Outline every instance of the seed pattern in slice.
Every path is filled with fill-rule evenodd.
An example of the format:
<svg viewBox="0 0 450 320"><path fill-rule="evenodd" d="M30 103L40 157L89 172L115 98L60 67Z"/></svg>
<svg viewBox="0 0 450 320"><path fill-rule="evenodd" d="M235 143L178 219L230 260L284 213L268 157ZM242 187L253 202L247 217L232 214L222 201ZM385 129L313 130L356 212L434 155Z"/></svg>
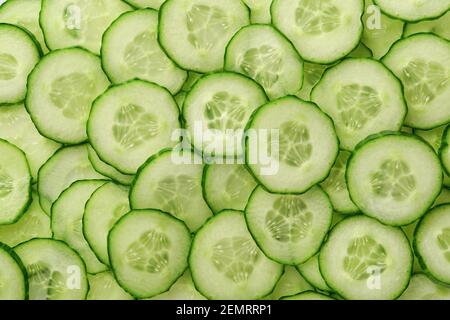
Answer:
<svg viewBox="0 0 450 320"><path fill-rule="evenodd" d="M296 12L296 24L305 32L309 34L316 34L329 33L338 27L341 23L341 14L339 8L333 5L333 2L329 0L304 0L299 2Z"/></svg>

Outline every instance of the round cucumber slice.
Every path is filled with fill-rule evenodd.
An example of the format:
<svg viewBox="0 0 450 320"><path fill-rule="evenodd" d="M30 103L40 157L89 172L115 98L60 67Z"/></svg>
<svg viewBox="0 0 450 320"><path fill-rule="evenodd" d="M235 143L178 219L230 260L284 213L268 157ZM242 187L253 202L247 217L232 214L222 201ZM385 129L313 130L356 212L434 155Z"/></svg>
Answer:
<svg viewBox="0 0 450 320"><path fill-rule="evenodd" d="M101 160L95 151L92 146L88 145L88 157L94 169L99 173L123 185L130 186L135 175L126 175L120 172L115 168L106 163Z"/></svg>
<svg viewBox="0 0 450 320"><path fill-rule="evenodd" d="M434 208L425 215L419 223L415 231L414 238L414 250L424 270L436 279L446 284L450 284L450 204L443 204Z"/></svg>
<svg viewBox="0 0 450 320"><path fill-rule="evenodd" d="M106 266L100 262L90 247L83 235L83 222L82 220L86 203L91 196L93 192L106 183L106 180L81 180L73 183L70 187L63 191L52 207L51 214L51 227L53 231L53 238L59 240L66 242L72 248L78 252L86 264L88 273L98 273L106 270Z"/></svg>
<svg viewBox="0 0 450 320"><path fill-rule="evenodd" d="M159 28L158 39L168 56L180 66L185 69L204 73L222 70L225 47L231 38L240 28L249 24L249 9L239 0L216 0L212 2L207 2L203 0L167 0L161 7L159 15Z"/></svg>
<svg viewBox="0 0 450 320"><path fill-rule="evenodd" d="M15 251L22 261L27 271L29 287L29 300L84 300L88 290L87 274L84 262L77 253L62 241L50 239L33 239L14 247Z"/></svg>
<svg viewBox="0 0 450 320"><path fill-rule="evenodd" d="M246 130L254 133L258 141L249 134L246 140L246 164L259 182L269 191L279 193L302 193L327 177L338 155L338 141L333 124L330 118L319 109L315 104L303 101L295 97L289 96L269 103L259 108L252 116Z"/></svg>
<svg viewBox="0 0 450 320"><path fill-rule="evenodd" d="M407 23L404 30L403 37L407 37L414 34L421 33L426 33L430 32L435 34L445 39L450 41L450 28L448 27L450 24L450 11L449 11L441 17L437 19L432 20L428 20L414 23Z"/></svg>
<svg viewBox="0 0 450 320"><path fill-rule="evenodd" d="M19 26L25 29L31 33L36 38L44 52L48 52L48 50L45 43L43 34L39 24L39 15L41 7L41 0L9 0L3 3L0 7L0 23L7 23Z"/></svg>
<svg viewBox="0 0 450 320"><path fill-rule="evenodd" d="M12 224L18 221L28 208L31 202L31 175L27 159L23 151L5 140L0 139L0 225L5 224Z"/></svg>
<svg viewBox="0 0 450 320"><path fill-rule="evenodd" d="M25 268L22 262L15 252L8 246L0 242L0 270L2 271L0 277L0 300L24 300L28 298L28 281Z"/></svg>
<svg viewBox="0 0 450 320"><path fill-rule="evenodd" d="M210 209L204 200L202 194L202 176L204 167L201 163L201 159L195 154L190 152L185 152L180 154L174 150L169 149L162 151L158 154L150 158L140 169L134 181L130 191L130 204L132 209L147 209L151 208L163 210L184 221L191 231L194 232L203 225L212 214Z"/></svg>
<svg viewBox="0 0 450 320"><path fill-rule="evenodd" d="M422 273L418 273L413 275L411 279L408 287L404 293L399 297L399 300L450 300L450 287L441 284L436 282L428 277Z"/></svg>
<svg viewBox="0 0 450 320"><path fill-rule="evenodd" d="M374 0L374 3L380 7L385 13L395 18L411 22L435 18L440 16L450 9L450 0L404 0L400 1L392 0Z"/></svg>
<svg viewBox="0 0 450 320"><path fill-rule="evenodd" d="M379 59L385 55L389 50L393 43L400 39L403 33L405 23L400 20L392 18L380 12L379 8L374 6L373 0L365 0L365 11L362 20L364 23L364 32L361 40L366 46L370 48L375 59Z"/></svg>
<svg viewBox="0 0 450 320"><path fill-rule="evenodd" d="M251 196L245 209L245 217L250 232L258 245L266 256L280 263L290 265L301 264L317 253L331 225L332 215L333 210L328 197L320 187L314 187L302 195L284 195L269 193L260 186L255 189Z"/></svg>
<svg viewBox="0 0 450 320"><path fill-rule="evenodd" d="M380 63L371 59L348 59L327 70L321 80L314 88L311 95L312 100L326 113L333 119L340 142L341 148L352 151L358 143L369 135L388 130L396 131L401 129L407 110L403 95L402 88L400 83L391 72Z"/></svg>
<svg viewBox="0 0 450 320"><path fill-rule="evenodd" d="M234 164L236 165L217 164L205 166L203 174L203 193L205 200L214 213L227 209L239 210L243 211L247 204L249 197L257 185L257 183L253 177L248 171L244 165Z"/></svg>
<svg viewBox="0 0 450 320"><path fill-rule="evenodd" d="M303 83L303 61L291 43L278 31L273 27L269 25L251 25L243 28L234 35L226 49L224 69L230 71L241 73L253 79L261 85L265 90L270 99L274 99L288 95L296 94L301 88Z"/></svg>
<svg viewBox="0 0 450 320"><path fill-rule="evenodd" d="M358 46L363 30L361 19L364 8L362 0L350 0L346 1L336 0L274 0L271 7L272 22L276 28L280 30L294 45L301 56L307 61L324 64L335 62L345 56Z"/></svg>
<svg viewBox="0 0 450 320"><path fill-rule="evenodd" d="M228 72L207 75L198 80L185 99L183 107L183 118L185 122L185 126L189 133L190 140L194 147L208 156L221 157L229 157L242 156L243 152L242 142L246 123L255 109L267 102L267 97L264 91L257 83L246 77L236 73Z"/></svg>
<svg viewBox="0 0 450 320"><path fill-rule="evenodd" d="M128 189L109 181L93 192L86 204L83 217L83 233L85 238L94 252L102 263L109 265L109 260L107 242L108 233L117 221L130 210L128 198Z"/></svg>
<svg viewBox="0 0 450 320"><path fill-rule="evenodd" d="M193 282L190 271L186 270L184 274L174 283L168 291L149 299L150 300L206 300L206 298L197 291Z"/></svg>
<svg viewBox="0 0 450 320"><path fill-rule="evenodd" d="M33 123L23 104L17 104L19 105L3 106L0 109L0 138L8 141L22 149L26 155L34 182L36 181L38 171L43 164L48 160L61 145L40 135Z"/></svg>
<svg viewBox="0 0 450 320"><path fill-rule="evenodd" d="M172 139L173 133L180 128L178 107L174 99L167 90L155 84L139 80L135 80L111 87L93 103L87 126L87 133L91 144L97 153L101 160L111 165L124 174L135 174L138 168L151 156L164 148L175 146L177 142Z"/></svg>
<svg viewBox="0 0 450 320"><path fill-rule="evenodd" d="M189 261L193 279L197 288L206 298L223 300L232 299L256 299L264 297L272 291L283 272L283 266L268 259L259 249L247 229L243 213L239 211L225 210L212 218L197 232L193 240Z"/></svg>
<svg viewBox="0 0 450 320"><path fill-rule="evenodd" d="M8 225L0 225L0 242L2 242L9 246L13 247L21 243L29 240L33 238L49 238L53 235L50 226L50 219L42 209L39 204L39 198L38 194L33 192L32 197L33 199L31 204L27 210L23 215L16 223Z"/></svg>
<svg viewBox="0 0 450 320"><path fill-rule="evenodd" d="M368 300L381 300L394 299L401 295L408 285L412 269L413 255L407 238L401 229L384 225L374 219L363 216L357 216L344 219L333 228L319 255L319 263L321 272L328 285L341 296L347 299Z"/></svg>
<svg viewBox="0 0 450 320"><path fill-rule="evenodd" d="M306 291L308 292L304 292L294 295L280 298L282 299L280 300L319 300L336 300L331 297L317 292L311 291Z"/></svg>
<svg viewBox="0 0 450 320"><path fill-rule="evenodd" d="M41 53L33 38L28 32L21 28L10 24L0 23L0 104L14 104L22 101L25 97L27 89L27 78L29 74L38 62L40 58Z"/></svg>
<svg viewBox="0 0 450 320"><path fill-rule="evenodd" d="M86 300L133 300L134 298L123 289L119 285L110 271L105 271L94 275L88 274L89 289Z"/></svg>
<svg viewBox="0 0 450 320"><path fill-rule="evenodd" d="M58 150L39 170L37 187L39 196L40 205L45 212L50 216L51 207L54 201L58 198L62 191L69 187L72 183L78 180L103 179L104 177L94 170L88 158L87 145L83 144L78 146L64 147Z"/></svg>
<svg viewBox="0 0 450 320"><path fill-rule="evenodd" d="M350 197L345 176L346 174L346 169L348 160L352 154L346 151L340 151L335 163L331 170L329 175L325 181L321 183L321 186L328 195L335 210L340 213L347 214L352 214L356 213L360 210L353 202Z"/></svg>
<svg viewBox="0 0 450 320"><path fill-rule="evenodd" d="M40 13L40 25L44 34L46 43L49 49L53 50L71 47L79 46L89 50L95 54L99 54L101 45L102 35L111 23L124 12L132 10L132 7L120 0L42 0L42 5Z"/></svg>
<svg viewBox="0 0 450 320"><path fill-rule="evenodd" d="M166 0L123 0L128 3L134 7L139 8L150 8L157 9L157 11L160 7Z"/></svg>
<svg viewBox="0 0 450 320"><path fill-rule="evenodd" d="M449 80L450 66L448 62L450 59L450 42L432 34L416 34L395 43L389 52L381 61L403 82L405 98L408 106L408 113L405 121L405 125L419 129L431 129L450 122L450 107L447 102L450 100L450 84Z"/></svg>
<svg viewBox="0 0 450 320"><path fill-rule="evenodd" d="M364 214L375 218L386 224L397 226L409 224L422 216L431 206L440 192L442 184L442 171L439 160L431 146L420 139L411 135L400 133L387 133L369 137L358 146L348 162L346 176L351 198Z"/></svg>
<svg viewBox="0 0 450 320"><path fill-rule="evenodd" d="M41 134L55 141L66 144L77 144L87 140L86 127L92 101L109 86L109 82L101 67L99 57L80 48L72 48L61 50L53 51L45 56L37 65L28 78L28 90L25 105L34 123Z"/></svg>
<svg viewBox="0 0 450 320"><path fill-rule="evenodd" d="M108 238L108 250L112 269L116 279L123 288L137 298L148 298L167 291L170 287L184 272L186 268L191 240L191 236L185 224L181 221L167 214L157 210L134 210L124 216L118 221L110 232Z"/></svg>
<svg viewBox="0 0 450 320"><path fill-rule="evenodd" d="M113 83L120 83L137 78L158 84L166 88L173 94L177 93L183 85L187 77L187 72L176 66L165 54L157 41L158 19L158 12L152 9L143 9L135 11L128 12L120 16L108 29L103 36L101 52L103 68Z"/></svg>

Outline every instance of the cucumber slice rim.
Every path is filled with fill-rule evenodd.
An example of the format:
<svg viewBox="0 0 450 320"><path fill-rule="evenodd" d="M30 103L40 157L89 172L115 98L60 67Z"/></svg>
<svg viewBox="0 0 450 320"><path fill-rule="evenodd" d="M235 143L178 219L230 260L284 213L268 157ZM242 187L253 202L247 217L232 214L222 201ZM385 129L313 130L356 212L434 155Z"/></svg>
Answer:
<svg viewBox="0 0 450 320"><path fill-rule="evenodd" d="M24 284L24 300L28 300L29 298L29 287L28 274L26 269L22 261L15 251L14 252L14 248L7 245L1 242L0 243L0 251L2 250L4 251L14 260L21 271L23 276Z"/></svg>
<svg viewBox="0 0 450 320"><path fill-rule="evenodd" d="M408 23L412 23L425 21L434 20L439 18L446 14L450 9L450 5L444 12L437 14L437 15L419 19L411 19L413 20L407 19L403 19L399 17L386 12L378 5L378 0L373 0L375 5L379 7L383 14L393 19L403 21ZM404 29L405 31L406 24L405 22Z"/></svg>
<svg viewBox="0 0 450 320"><path fill-rule="evenodd" d="M122 220L126 218L129 213L136 212L154 211L165 217L173 219L184 226L191 236L191 242L192 240L192 234L185 222L166 212L159 209L155 209L130 209L130 211L117 220L112 227L109 232L107 238L107 246L108 256L111 256L111 250L110 240L112 231ZM188 250L187 261L187 266L183 270L179 276L173 281L171 285L169 285L167 290L156 294L151 297L156 296L165 292L168 292L173 284L184 275L184 274L189 268L189 258L192 246L192 244ZM142 298L129 291L129 289L121 285L117 279L116 271L111 262L109 269L120 286L126 292L131 296L137 299ZM145 298L151 298L150 296Z"/></svg>
<svg viewBox="0 0 450 320"><path fill-rule="evenodd" d="M443 135L441 139L441 143L438 153L442 168L443 168L444 172L448 175L450 174L450 168L446 168L448 167L444 164L444 158L443 160L444 154L444 153L450 146L450 141L448 141L447 137L450 132L450 124L448 125L447 125L443 133Z"/></svg>

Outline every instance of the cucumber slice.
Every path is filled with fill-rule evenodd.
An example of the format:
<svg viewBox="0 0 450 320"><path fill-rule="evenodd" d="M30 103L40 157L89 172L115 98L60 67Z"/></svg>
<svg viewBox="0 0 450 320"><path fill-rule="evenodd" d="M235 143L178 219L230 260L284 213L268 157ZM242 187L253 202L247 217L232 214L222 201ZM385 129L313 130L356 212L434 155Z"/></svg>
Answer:
<svg viewBox="0 0 450 320"><path fill-rule="evenodd" d="M123 289L119 285L110 271L103 271L105 272L98 273L94 275L88 274L89 290L87 295L86 300L133 300L134 298Z"/></svg>
<svg viewBox="0 0 450 320"><path fill-rule="evenodd" d="M331 65L327 65L304 62L304 77L303 86L301 90L295 95L303 100L307 101L311 101L310 95L314 87L320 80L325 72Z"/></svg>
<svg viewBox="0 0 450 320"><path fill-rule="evenodd" d="M52 50L78 46L82 47L96 54L99 54L101 45L102 35L111 23L124 12L132 10L132 8L124 2L119 0L42 0L42 5L40 13L40 25L44 34L47 46Z"/></svg>
<svg viewBox="0 0 450 320"><path fill-rule="evenodd" d="M17 104L19 105L3 106L0 109L0 138L8 141L17 146L25 152L30 168L33 180L36 181L39 168L49 159L60 146L61 145L40 135L33 123L23 104Z"/></svg>
<svg viewBox="0 0 450 320"><path fill-rule="evenodd" d="M247 204L250 195L257 185L257 183L244 165L235 164L237 165L215 164L215 165L206 165L203 174L203 193L205 200L214 213L227 209L239 210L243 211Z"/></svg>
<svg viewBox="0 0 450 320"><path fill-rule="evenodd" d="M31 35L25 30L16 26L8 24L0 23L0 104L15 104L23 100L26 94L27 78L29 74L40 59L41 52Z"/></svg>
<svg viewBox="0 0 450 320"><path fill-rule="evenodd" d="M105 177L95 171L88 159L87 149L87 145L83 145L68 147L64 147L58 150L41 168L38 175L38 189L40 205L47 214L50 214L50 210L53 203L59 196L63 190L64 190L77 180L101 179Z"/></svg>
<svg viewBox="0 0 450 320"><path fill-rule="evenodd" d="M223 58L226 45L234 34L242 27L249 24L249 9L239 0L216 0L212 2L207 2L203 0L168 0L160 7L158 40L169 57L180 66L185 69L203 73L221 70L223 65Z"/></svg>
<svg viewBox="0 0 450 320"><path fill-rule="evenodd" d="M419 223L415 231L414 244L414 250L424 270L425 270L436 279L446 284L450 284L450 204L443 204L434 208L425 215Z"/></svg>
<svg viewBox="0 0 450 320"><path fill-rule="evenodd" d="M134 7L139 8L152 8L158 10L160 7L166 0L123 0L128 3Z"/></svg>
<svg viewBox="0 0 450 320"><path fill-rule="evenodd" d="M414 34L430 32L435 34L447 40L450 40L450 28L448 27L450 24L450 11L449 11L441 17L437 19L433 20L429 20L415 23L407 23L404 30L403 37L407 37Z"/></svg>
<svg viewBox="0 0 450 320"><path fill-rule="evenodd" d="M148 298L167 291L171 286L184 272L187 267L187 262L191 240L189 231L184 223L163 212L156 210L135 210L125 215L118 221L110 232L108 238L108 250L112 268L116 279L123 288L137 298Z"/></svg>
<svg viewBox="0 0 450 320"><path fill-rule="evenodd" d="M123 84L111 87L93 103L87 126L87 133L91 144L101 159L111 165L124 174L135 174L138 168L151 156L164 148L175 146L177 142L172 139L173 133L180 128L179 117L179 110L176 102L167 90L154 84L140 80L134 80Z"/></svg>
<svg viewBox="0 0 450 320"><path fill-rule="evenodd" d="M386 130L396 131L401 129L407 110L403 95L401 84L390 71L377 61L370 59L349 59L327 70L319 83L315 86L311 95L312 100L326 113L333 119L342 148L351 151L357 144L368 136Z"/></svg>
<svg viewBox="0 0 450 320"><path fill-rule="evenodd" d="M338 155L338 141L332 120L312 103L306 102L292 96L288 96L269 103L259 108L252 116L247 126L247 131L254 131L258 137L258 143L246 138L246 159L247 165L253 174L262 185L271 192L284 193L303 193L317 183L323 181L328 175ZM257 150L261 144L267 146L267 152L271 167L259 159L254 159L266 150ZM271 150L278 146L278 150Z"/></svg>
<svg viewBox="0 0 450 320"><path fill-rule="evenodd" d="M243 28L236 33L228 44L225 55L224 69L230 71L241 73L253 79L261 85L265 90L270 99L274 99L288 95L297 93L301 88L303 83L303 61L291 43L278 31L273 27L269 25L250 25Z"/></svg>
<svg viewBox="0 0 450 320"><path fill-rule="evenodd" d="M362 20L364 23L364 32L361 41L372 50L374 59L379 59L385 55L389 50L393 43L400 39L402 36L405 23L400 20L394 19L380 12L378 16L379 8L374 7L373 0L365 0L365 11ZM374 21L375 19L379 19L379 21Z"/></svg>
<svg viewBox="0 0 450 320"><path fill-rule="evenodd" d="M340 151L337 159L334 165L331 170L329 175L325 181L321 183L321 186L328 195L333 206L334 210L344 214L352 214L357 213L359 209L352 201L349 194L346 179L345 177L347 164L350 157L351 153L344 151Z"/></svg>
<svg viewBox="0 0 450 320"><path fill-rule="evenodd" d="M374 3L380 7L385 13L397 19L411 22L435 18L440 16L450 9L450 0L404 0L400 1L394 0L374 0Z"/></svg>
<svg viewBox="0 0 450 320"><path fill-rule="evenodd" d="M39 24L39 15L41 7L41 0L9 0L0 6L0 23L7 23L19 26L25 29L31 33L36 38L44 52L48 52L48 50L45 43L43 34Z"/></svg>
<svg viewBox="0 0 450 320"><path fill-rule="evenodd" d="M333 291L327 284L323 278L319 266L319 254L317 254L304 263L297 266L296 265L297 269L304 278L316 288L322 291L327 292L331 292Z"/></svg>
<svg viewBox="0 0 450 320"><path fill-rule="evenodd" d="M82 220L86 203L91 196L93 192L107 182L103 180L83 180L74 182L70 187L63 191L52 207L51 214L51 227L53 231L53 238L59 240L63 240L72 248L78 252L85 263L89 273L97 273L106 270L106 266L100 262L90 247L83 235L83 222Z"/></svg>
<svg viewBox="0 0 450 320"><path fill-rule="evenodd" d="M195 287L189 270L186 270L184 274L174 283L168 291L158 295L148 300L205 300L207 299L197 291Z"/></svg>
<svg viewBox="0 0 450 320"><path fill-rule="evenodd" d="M101 160L93 148L88 144L88 157L94 169L99 173L123 185L131 185L133 178L134 180L134 175L126 175L118 171L118 170L106 163Z"/></svg>
<svg viewBox="0 0 450 320"><path fill-rule="evenodd" d="M385 65L394 72L397 77L402 81L404 88L405 96L408 106L408 114L405 120L405 125L419 129L431 129L439 126L445 124L450 121L450 107L447 102L450 100L450 88L449 81L450 67L448 62L450 59L450 43L447 41L432 34L417 34L397 42L382 60Z"/></svg>
<svg viewBox="0 0 450 320"><path fill-rule="evenodd" d="M128 198L128 188L117 185L111 182L105 184L93 192L86 204L83 219L83 233L85 238L94 252L102 263L109 265L109 260L107 242L108 233L117 221L130 210Z"/></svg>
<svg viewBox="0 0 450 320"><path fill-rule="evenodd" d="M267 257L280 263L291 265L303 263L317 253L330 227L332 218L332 206L326 193L319 187L314 187L302 195L284 195L269 193L261 187L257 187L249 199L245 212L246 221L250 232L258 245Z"/></svg>
<svg viewBox="0 0 450 320"><path fill-rule="evenodd" d="M187 73L175 65L165 54L157 41L158 21L158 12L152 9L144 9L126 13L121 16L108 28L103 37L101 52L103 68L113 83L120 83L137 78L153 82L166 88L173 94L177 93L181 88L187 78Z"/></svg>
<svg viewBox="0 0 450 320"><path fill-rule="evenodd" d="M28 283L25 268L17 254L8 246L0 242L0 269L2 272L0 278L0 300L24 300L28 298Z"/></svg>
<svg viewBox="0 0 450 320"><path fill-rule="evenodd" d="M402 133L387 133L373 136L358 145L347 165L346 177L351 198L364 214L375 218L386 224L397 226L409 224L422 216L433 203L440 192L442 184L442 171L439 160L433 149L421 139Z"/></svg>
<svg viewBox="0 0 450 320"><path fill-rule="evenodd" d="M408 287L404 293L399 298L399 300L450 300L450 287L440 284L427 277L425 274L419 273L412 276Z"/></svg>
<svg viewBox="0 0 450 320"><path fill-rule="evenodd" d="M413 246L414 237L414 233L418 223L421 220L419 219L406 226L403 226L402 229L407 237L410 243L411 247ZM417 255L413 252L414 255L413 272L421 272L422 268L419 262Z"/></svg>
<svg viewBox="0 0 450 320"><path fill-rule="evenodd" d="M271 23L271 18L270 9L272 2L272 0L242 0L250 9L250 15L251 23L254 24L260 23L269 24Z"/></svg>
<svg viewBox="0 0 450 320"><path fill-rule="evenodd" d="M109 82L101 67L99 58L85 50L78 48L71 48L51 52L42 59L30 75L28 81L28 90L25 105L34 123L41 134L53 140L66 144L76 144L87 140L86 125L92 101L109 86Z"/></svg>
<svg viewBox="0 0 450 320"><path fill-rule="evenodd" d="M272 21L275 27L285 34L288 39L290 39L302 57L307 61L324 64L331 63L342 58L352 51L359 43L363 29L361 18L364 8L362 0L350 0L346 1L336 0L297 0L293 2L292 0L274 0L271 7Z"/></svg>
<svg viewBox="0 0 450 320"><path fill-rule="evenodd" d="M304 292L294 295L281 298L281 300L336 300L329 296L319 293L312 291L306 291L308 292Z"/></svg>
<svg viewBox="0 0 450 320"><path fill-rule="evenodd" d="M37 194L33 192L32 198L33 198L31 205L20 219L16 223L8 225L0 225L0 242L12 247L31 239L40 237L44 238L48 238L52 236L52 232L50 228L50 219L41 208L39 204L39 198Z"/></svg>
<svg viewBox="0 0 450 320"><path fill-rule="evenodd" d="M239 211L225 210L209 220L196 234L193 240L189 259L189 263L195 285L202 294L210 299L218 299L222 300L233 299L256 299L264 297L272 291L283 272L283 266L268 259L258 248L247 229L243 213Z"/></svg>
<svg viewBox="0 0 450 320"><path fill-rule="evenodd" d="M448 175L450 174L450 126L446 126L442 135L441 145L440 146L439 150L439 154L444 171L445 169L445 174Z"/></svg>
<svg viewBox="0 0 450 320"><path fill-rule="evenodd" d="M243 147L240 142L243 138L245 125L255 109L267 102L267 97L263 89L255 82L239 74L230 72L224 72L207 75L198 80L185 99L183 107L183 115L185 126L188 131L191 142L196 149L202 151L206 156L227 157L241 156L243 152Z"/></svg>
<svg viewBox="0 0 450 320"><path fill-rule="evenodd" d="M5 140L0 139L0 225L5 224L12 224L18 221L28 208L31 202L31 176L29 166L25 155L22 150L11 144Z"/></svg>
<svg viewBox="0 0 450 320"><path fill-rule="evenodd" d="M130 191L130 204L132 209L146 209L150 208L159 209L169 213L179 219L185 222L191 231L194 232L203 225L206 220L213 214L202 197L202 189L201 185L203 166L200 159L194 153L188 152L178 155L173 150L163 150L163 151L149 159L140 169L135 179Z"/></svg>
<svg viewBox="0 0 450 320"><path fill-rule="evenodd" d="M271 294L263 298L265 300L278 300L283 297L292 295L296 294L300 292L309 291L314 289L300 274L294 267L290 266L284 266L284 272Z"/></svg>
<svg viewBox="0 0 450 320"><path fill-rule="evenodd" d="M408 285L412 268L413 258L412 252L407 238L401 229L384 225L374 219L363 216L355 216L343 220L333 228L319 255L319 263L321 272L328 285L341 296L347 299L370 300L383 300L394 299L401 295Z"/></svg>
<svg viewBox="0 0 450 320"><path fill-rule="evenodd" d="M85 264L78 254L66 244L62 241L50 239L32 239L13 248L22 261L27 271L29 287L29 300L84 300L88 290L88 285Z"/></svg>

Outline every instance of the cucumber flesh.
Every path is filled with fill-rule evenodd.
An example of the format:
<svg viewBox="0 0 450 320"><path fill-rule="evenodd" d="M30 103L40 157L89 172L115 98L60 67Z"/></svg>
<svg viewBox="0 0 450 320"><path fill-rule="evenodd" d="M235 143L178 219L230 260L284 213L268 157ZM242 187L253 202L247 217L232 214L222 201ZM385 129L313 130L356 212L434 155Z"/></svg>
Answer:
<svg viewBox="0 0 450 320"><path fill-rule="evenodd" d="M424 273L419 273L412 276L408 287L404 293L399 298L399 300L450 300L450 287L438 283L428 277Z"/></svg>
<svg viewBox="0 0 450 320"><path fill-rule="evenodd" d="M133 300L134 298L120 287L113 275L111 271L106 271L95 274L88 274L89 289L86 300Z"/></svg>
<svg viewBox="0 0 450 320"><path fill-rule="evenodd" d="M271 294L263 298L265 300L278 300L283 297L289 296L303 292L308 291L315 290L300 274L293 266L284 266L284 272Z"/></svg>
<svg viewBox="0 0 450 320"><path fill-rule="evenodd" d="M329 292L333 291L327 284L323 278L320 272L319 263L319 254L317 254L304 263L297 266L297 268L301 275L310 283L316 288L322 291Z"/></svg>
<svg viewBox="0 0 450 320"><path fill-rule="evenodd" d="M154 297L148 300L206 300L206 298L197 291L195 287L189 270L187 270L171 287L168 291Z"/></svg>
<svg viewBox="0 0 450 320"><path fill-rule="evenodd" d="M2 272L0 276L0 300L24 300L28 298L28 284L25 267L23 266L22 262L15 252L8 246L0 242L0 269Z"/></svg>
<svg viewBox="0 0 450 320"><path fill-rule="evenodd" d="M374 0L374 3L380 7L385 13L395 18L411 22L435 18L440 16L450 9L450 0L405 0L401 1L385 0Z"/></svg>
<svg viewBox="0 0 450 320"><path fill-rule="evenodd" d="M435 34L447 40L450 40L450 28L448 28L450 21L450 11L449 11L441 17L437 19L424 21L415 23L407 23L402 37L407 37L414 34L419 33L426 33L430 32Z"/></svg>

